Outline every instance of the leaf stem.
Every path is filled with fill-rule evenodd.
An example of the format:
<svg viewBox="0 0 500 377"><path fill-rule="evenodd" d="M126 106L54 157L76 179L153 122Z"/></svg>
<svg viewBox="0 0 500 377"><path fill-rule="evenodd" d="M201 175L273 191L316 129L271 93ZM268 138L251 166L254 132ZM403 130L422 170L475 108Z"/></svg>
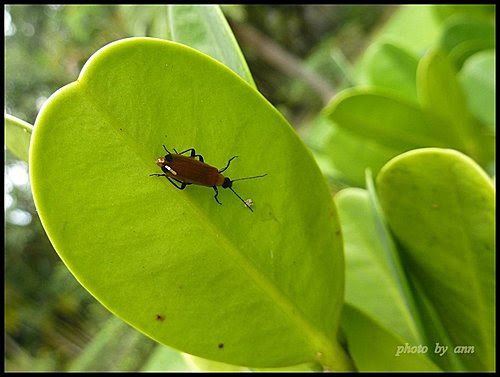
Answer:
<svg viewBox="0 0 500 377"><path fill-rule="evenodd" d="M320 348L326 350L323 352L318 352L316 356L317 356L317 360L323 367L324 371L338 371L347 372L356 371L356 368L350 356L336 340L327 345L325 344Z"/></svg>

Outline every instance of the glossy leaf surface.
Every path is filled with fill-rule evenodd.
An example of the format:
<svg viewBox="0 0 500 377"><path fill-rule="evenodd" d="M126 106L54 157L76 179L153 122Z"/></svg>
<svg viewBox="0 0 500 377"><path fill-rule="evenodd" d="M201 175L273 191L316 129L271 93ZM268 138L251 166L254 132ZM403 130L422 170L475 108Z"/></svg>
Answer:
<svg viewBox="0 0 500 377"><path fill-rule="evenodd" d="M494 334L495 312L495 252L494 241L495 219L494 189L488 176L467 156L453 150L430 148L408 152L392 160L381 171L377 179L377 187L382 207L392 230L402 245L407 268L415 286L419 288L419 294L425 296L434 315L434 324L429 323L427 327L442 327L452 343L447 346L474 346L474 353L459 355L465 370L493 370L495 349Z"/></svg>

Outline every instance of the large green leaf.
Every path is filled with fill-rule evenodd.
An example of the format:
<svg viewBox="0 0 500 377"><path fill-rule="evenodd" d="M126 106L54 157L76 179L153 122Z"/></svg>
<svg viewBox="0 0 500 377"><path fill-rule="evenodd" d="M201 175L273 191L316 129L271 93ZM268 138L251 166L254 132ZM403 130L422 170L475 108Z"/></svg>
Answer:
<svg viewBox="0 0 500 377"><path fill-rule="evenodd" d="M407 269L421 295L425 296L433 312L436 323L428 323L428 328L443 326L451 342L449 352L453 352L455 346L474 346L474 353L458 355L467 370L493 370L495 350L495 313L495 267L494 228L495 218L494 189L488 176L467 156L452 150L428 148L406 153L390 161L381 171L377 179L377 187L382 207L392 230L403 246ZM443 342L437 334L429 339Z"/></svg>
<svg viewBox="0 0 500 377"><path fill-rule="evenodd" d="M17 157L28 163L28 155L29 147L33 126L30 124L18 118L8 114L4 114L5 126L5 143L7 148Z"/></svg>
<svg viewBox="0 0 500 377"><path fill-rule="evenodd" d="M35 203L45 229L56 250L78 280L106 307L133 326L160 342L194 355L236 365L273 367L316 361L331 369L345 369L349 367L336 340L336 334L343 297L343 267L342 246L335 209L328 189L314 160L287 122L260 94L229 69L207 56L180 44L147 38L132 38L113 43L100 50L87 62L78 79L52 95L37 118L30 151L30 171ZM148 176L159 171L154 159L165 153L161 144L181 150L193 147L212 165L222 168L231 156L239 155L226 173L234 178L266 173L266 178L235 183L234 187L244 199L251 198L255 204L253 214L229 191L221 190L219 198L223 205L217 205L210 188L195 186L179 191L164 178Z"/></svg>

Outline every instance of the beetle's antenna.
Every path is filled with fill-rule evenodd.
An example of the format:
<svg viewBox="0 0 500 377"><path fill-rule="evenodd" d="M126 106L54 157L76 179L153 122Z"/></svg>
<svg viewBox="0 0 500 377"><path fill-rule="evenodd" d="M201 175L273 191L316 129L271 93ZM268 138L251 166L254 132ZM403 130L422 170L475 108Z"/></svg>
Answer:
<svg viewBox="0 0 500 377"><path fill-rule="evenodd" d="M243 202L245 206L253 212L252 208L247 204L248 203L244 201L232 188L232 187L229 186L229 189Z"/></svg>
<svg viewBox="0 0 500 377"><path fill-rule="evenodd" d="M268 174L264 174L264 175L255 176L240 178L231 180L231 182L233 182L243 180L258 178L266 176Z"/></svg>
<svg viewBox="0 0 500 377"><path fill-rule="evenodd" d="M253 212L253 211L249 204L240 197L234 190L231 186L232 185L226 186L243 202L245 206ZM257 176L246 177L235 179L230 181L231 184L236 181L245 180L249 179L260 178L265 176L268 174L266 174Z"/></svg>

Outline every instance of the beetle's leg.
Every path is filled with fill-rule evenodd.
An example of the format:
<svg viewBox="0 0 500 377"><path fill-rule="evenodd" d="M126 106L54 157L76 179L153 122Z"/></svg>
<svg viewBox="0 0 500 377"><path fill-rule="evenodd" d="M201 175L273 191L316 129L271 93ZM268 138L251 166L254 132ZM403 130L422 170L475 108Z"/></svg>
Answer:
<svg viewBox="0 0 500 377"><path fill-rule="evenodd" d="M177 179L166 176L169 181L177 188L180 190L184 190L188 183L183 182L178 180ZM179 187L175 182L177 182L181 184Z"/></svg>
<svg viewBox="0 0 500 377"><path fill-rule="evenodd" d="M178 180L174 178L170 177L166 174L152 173L154 174L150 174L150 176L165 176L174 186L180 190L182 190L190 183L186 183ZM179 186L173 181L175 181L181 184Z"/></svg>
<svg viewBox="0 0 500 377"><path fill-rule="evenodd" d="M222 205L222 204L218 199L218 190L216 186L212 186L215 192L215 194L214 198L218 204Z"/></svg>
<svg viewBox="0 0 500 377"><path fill-rule="evenodd" d="M191 151L190 153L190 157L198 157L199 159L199 161L204 162L204 160L202 156L200 154L196 154L195 149L193 148L191 148L177 154L183 154L189 151Z"/></svg>
<svg viewBox="0 0 500 377"><path fill-rule="evenodd" d="M228 162L227 163L227 164L223 169L219 170L219 173L221 173L225 171L229 166L231 161L239 156L232 156L234 157L230 158Z"/></svg>
<svg viewBox="0 0 500 377"><path fill-rule="evenodd" d="M194 148L190 148L188 149L183 151L179 153L177 152L175 153L182 154L183 154L189 151L191 151L190 154L191 154L190 158L191 157L195 156L195 152L196 153Z"/></svg>

